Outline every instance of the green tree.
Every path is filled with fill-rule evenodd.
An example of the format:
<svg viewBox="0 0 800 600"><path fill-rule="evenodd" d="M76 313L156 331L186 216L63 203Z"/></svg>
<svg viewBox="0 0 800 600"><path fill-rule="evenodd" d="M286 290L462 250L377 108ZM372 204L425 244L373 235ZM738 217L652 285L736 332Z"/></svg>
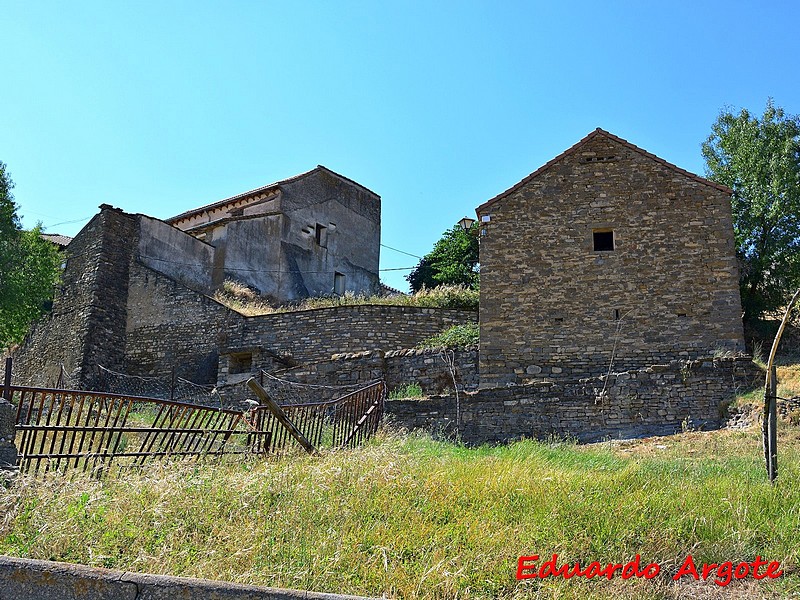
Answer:
<svg viewBox="0 0 800 600"><path fill-rule="evenodd" d="M431 288L444 284L460 284L475 288L479 285L479 273L478 266L479 258L478 239L475 233L476 225L469 231L465 231L458 225L446 231L436 243L432 251L424 256L415 268L406 278L410 285L412 291L417 292L423 287Z"/></svg>
<svg viewBox="0 0 800 600"><path fill-rule="evenodd" d="M712 133L701 147L708 177L733 189L732 209L737 250L740 266L740 287L745 321L751 321L786 305L791 294L800 284L800 117L787 114L769 98L764 113L760 118L743 109L737 114L723 109L712 128Z"/></svg>
<svg viewBox="0 0 800 600"><path fill-rule="evenodd" d="M6 170L6 165L0 161L0 350L21 341L33 321L40 316L52 298L53 290L59 275L61 258L57 249L53 244L41 238L41 228L37 225L31 232L22 230L12 192L14 185Z"/></svg>

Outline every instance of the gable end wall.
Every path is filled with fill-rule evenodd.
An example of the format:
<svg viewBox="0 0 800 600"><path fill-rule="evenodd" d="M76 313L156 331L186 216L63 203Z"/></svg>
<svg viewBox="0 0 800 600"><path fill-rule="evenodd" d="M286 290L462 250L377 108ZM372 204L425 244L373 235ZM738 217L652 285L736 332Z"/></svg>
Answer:
<svg viewBox="0 0 800 600"><path fill-rule="evenodd" d="M597 136L485 210L492 217L481 240L480 365L482 387L515 383L550 375L598 375L608 370L613 356L614 369L635 368L675 359L686 359L712 354L718 350L744 350L738 283L729 196L724 192L682 174L606 136ZM594 252L591 232L602 228L613 229L616 247L613 252Z"/></svg>

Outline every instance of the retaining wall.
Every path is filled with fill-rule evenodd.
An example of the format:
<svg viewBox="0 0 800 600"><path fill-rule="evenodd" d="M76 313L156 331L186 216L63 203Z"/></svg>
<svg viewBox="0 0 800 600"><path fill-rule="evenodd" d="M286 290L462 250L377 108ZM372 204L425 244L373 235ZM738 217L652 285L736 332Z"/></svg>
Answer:
<svg viewBox="0 0 800 600"><path fill-rule="evenodd" d="M442 394L458 385L459 390L478 388L478 349L476 345L461 349L449 350L440 348L424 349L407 349L384 352L380 350L335 355L329 360L283 371L272 372L275 376L287 381L315 386L331 386L326 388L298 388L294 399L308 402L329 400L344 395L347 391L380 379L385 380L389 392L406 385L415 383L419 385L424 395ZM227 407L245 409L244 400L258 400L246 385L246 380L250 377L250 373L228 377L237 383L217 387ZM455 370L455 385L451 372L448 357ZM269 382L262 379L262 383L269 391Z"/></svg>
<svg viewBox="0 0 800 600"><path fill-rule="evenodd" d="M289 363L306 365L329 360L335 354L344 352L355 353L377 350L390 351L412 348L423 340L452 326L477 321L477 313L473 311L382 305L361 305L324 308L251 317L230 324L225 332L226 346L220 353L231 355L252 354L251 368L271 371L284 368ZM218 384L228 383L231 364L228 360L221 360Z"/></svg>
<svg viewBox="0 0 800 600"><path fill-rule="evenodd" d="M546 379L526 385L482 389L476 392L460 394L460 428L456 433L456 398L453 394L422 399L389 400L386 406L387 419L397 426L428 431L436 435L450 436L458 433L462 441L471 444L505 442L524 437L542 439L551 436L575 438L583 442L597 441L608 438L623 438L672 434L685 428L698 429L716 428L722 425L726 401L730 403L738 390L751 388L760 376L760 371L747 357L678 362L586 379Z"/></svg>

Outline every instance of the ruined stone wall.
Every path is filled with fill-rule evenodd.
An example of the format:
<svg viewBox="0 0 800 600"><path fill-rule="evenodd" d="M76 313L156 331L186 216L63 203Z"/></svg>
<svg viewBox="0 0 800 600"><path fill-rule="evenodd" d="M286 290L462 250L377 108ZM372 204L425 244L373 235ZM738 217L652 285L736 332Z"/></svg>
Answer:
<svg viewBox="0 0 800 600"><path fill-rule="evenodd" d="M74 386L86 385L94 364L98 362L114 368L122 368L128 285L128 269L136 242L136 218L104 204L100 213L93 218L70 243L66 251L66 266L54 302L52 312L34 326L19 349L14 354L14 384L54 385L58 380L62 364Z"/></svg>
<svg viewBox="0 0 800 600"><path fill-rule="evenodd" d="M499 200L479 209L481 216L490 218L481 237L480 364L482 386L522 383L535 377L559 375L566 365L575 375L595 375L608 371L613 355L615 370L645 366L674 359L686 359L713 354L716 349L743 351L740 302L729 197L726 193L604 134L593 136ZM613 232L613 251L595 251L592 236L600 231Z"/></svg>
<svg viewBox="0 0 800 600"><path fill-rule="evenodd" d="M722 425L725 403L733 399L737 389L749 389L760 376L758 368L747 358L726 358L674 363L592 378L578 379L559 378L526 385L487 389L460 395L461 415L460 438L470 444L505 442L523 437L543 439L551 436L575 438L585 442L607 439L670 434L686 428L714 428ZM396 426L425 430L438 435L451 436L456 433L456 398L452 395L416 400L389 400L386 406L387 420Z"/></svg>

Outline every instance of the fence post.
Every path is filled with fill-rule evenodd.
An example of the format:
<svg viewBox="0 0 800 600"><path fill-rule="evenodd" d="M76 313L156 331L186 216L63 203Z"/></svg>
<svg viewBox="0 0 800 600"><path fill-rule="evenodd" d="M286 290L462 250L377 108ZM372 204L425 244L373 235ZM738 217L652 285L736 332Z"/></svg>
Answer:
<svg viewBox="0 0 800 600"><path fill-rule="evenodd" d="M11 390L11 375L13 362L11 357L6 357L2 398L0 400L0 473L5 470L9 470L15 468L17 460L17 452L14 442L16 431L15 425L16 417L16 411L11 402L12 397Z"/></svg>
<svg viewBox="0 0 800 600"><path fill-rule="evenodd" d="M11 356L7 356L5 363L5 371L2 398L10 403L11 401L11 388L10 390L12 373L13 358Z"/></svg>

